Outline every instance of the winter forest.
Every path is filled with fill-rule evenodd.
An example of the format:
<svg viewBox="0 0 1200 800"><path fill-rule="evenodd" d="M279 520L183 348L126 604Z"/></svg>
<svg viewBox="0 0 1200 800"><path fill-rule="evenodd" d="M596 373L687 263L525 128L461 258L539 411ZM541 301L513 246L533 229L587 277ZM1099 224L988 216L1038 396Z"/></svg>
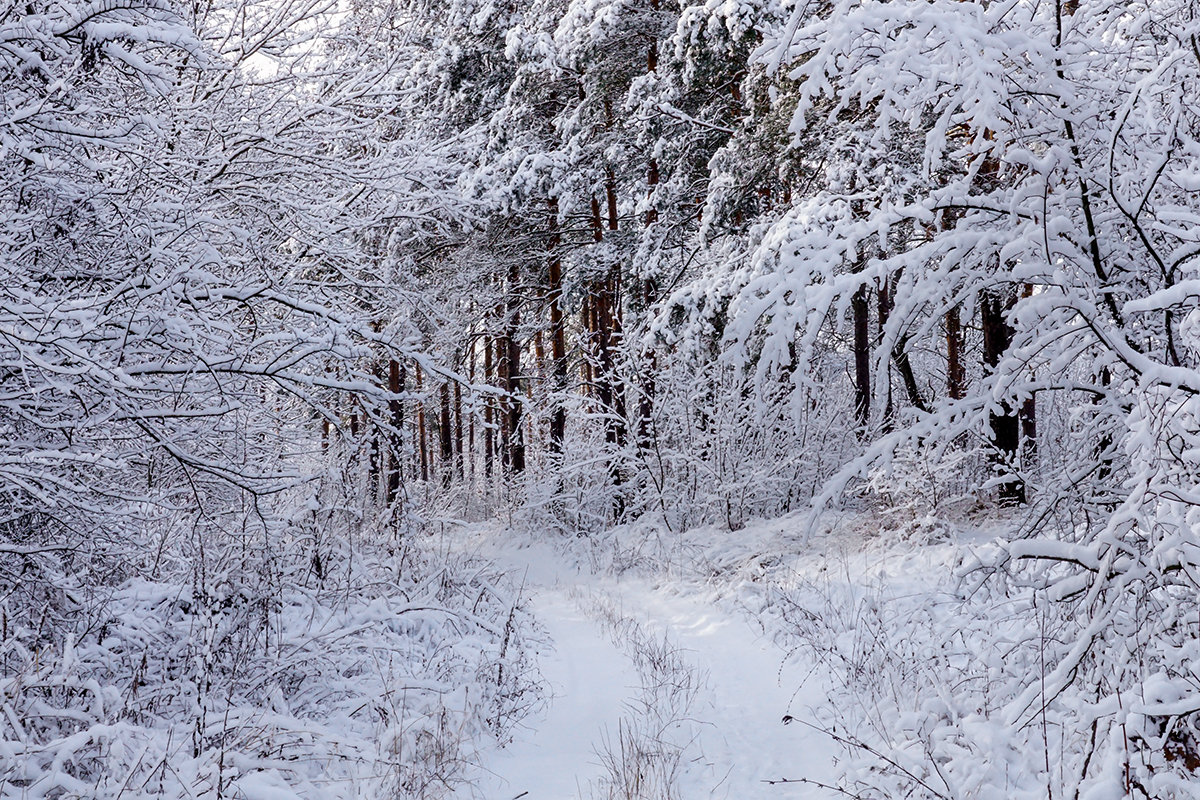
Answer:
<svg viewBox="0 0 1200 800"><path fill-rule="evenodd" d="M0 799L423 800L755 800L759 798L1150 800L1200 797L1200 5L1179 0L0 0Z"/></svg>

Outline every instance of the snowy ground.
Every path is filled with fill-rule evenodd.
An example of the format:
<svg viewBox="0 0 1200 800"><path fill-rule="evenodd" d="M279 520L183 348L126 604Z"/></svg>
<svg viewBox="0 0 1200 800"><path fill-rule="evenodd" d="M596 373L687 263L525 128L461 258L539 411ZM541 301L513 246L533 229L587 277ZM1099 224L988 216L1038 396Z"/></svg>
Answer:
<svg viewBox="0 0 1200 800"><path fill-rule="evenodd" d="M442 546L471 552L496 563L525 588L531 609L553 643L542 652L540 666L553 695L543 717L528 720L509 746L483 754L481 779L459 796L492 800L564 800L625 796L618 790L632 769L653 772L656 765L620 763L638 760L637 737L654 739L646 749L668 763L658 776L641 777L643 795L694 800L701 798L803 797L817 799L836 795L817 786L834 781L840 748L826 735L804 723L820 718L828 675L825 668L781 649L769 627L746 610L755 606L762 572L785 561L765 552L796 551L801 541L786 525L771 524L734 535L712 531L650 544L650 552L634 557L617 536L600 545L580 540L552 543L489 527L447 534ZM810 552L798 567L818 569L828 562L829 552ZM672 661L656 673L648 649ZM626 539L644 547L646 531L633 531ZM665 776L671 783L648 792L644 786ZM659 568L629 568L639 561ZM661 683L674 687L664 694Z"/></svg>

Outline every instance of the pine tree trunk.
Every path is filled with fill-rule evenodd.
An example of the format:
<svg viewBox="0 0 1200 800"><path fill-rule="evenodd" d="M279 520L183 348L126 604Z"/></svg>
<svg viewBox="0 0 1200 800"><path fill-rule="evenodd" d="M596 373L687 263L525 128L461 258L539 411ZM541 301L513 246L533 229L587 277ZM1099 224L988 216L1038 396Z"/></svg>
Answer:
<svg viewBox="0 0 1200 800"><path fill-rule="evenodd" d="M484 398L484 465L485 477L490 479L494 471L495 439L495 422L493 408L493 400L489 396ZM485 384L492 385L494 376L493 353L493 338L486 335L483 339L484 361L483 367Z"/></svg>
<svg viewBox="0 0 1200 800"><path fill-rule="evenodd" d="M1020 411L1021 435L1022 442L1021 449L1021 461L1022 469L1028 473L1035 467L1037 459L1036 395L1032 394L1023 401ZM1027 283L1023 287L1021 295L1024 300L1033 296L1033 286Z"/></svg>
<svg viewBox="0 0 1200 800"><path fill-rule="evenodd" d="M509 397L501 397L497 402L496 414L497 434L496 448L501 468L506 471L510 468L509 460L511 455L509 425L510 419L509 411L511 403ZM494 362L496 367L497 386L506 393L511 382L509 360L511 353L506 335L510 326L504 321L502 334L494 338L495 350ZM498 305L496 311L497 321L503 321L504 305Z"/></svg>
<svg viewBox="0 0 1200 800"><path fill-rule="evenodd" d="M544 337L543 331L540 327L534 330L533 345L534 364L532 366L532 370L536 375L538 379L537 384L545 386L544 382L546 377ZM532 399L532 386L528 385L535 383L532 381L527 381L527 390L526 394ZM544 299L544 292L541 297Z"/></svg>
<svg viewBox="0 0 1200 800"><path fill-rule="evenodd" d="M614 352L619 352L623 339L622 294L621 296L622 278L620 263L612 265L609 278L612 313L612 325L611 346ZM614 401L617 430L617 444L623 448L627 439L626 416L626 388L619 376L613 375L613 382ZM615 176L611 167L607 172L606 186L607 226L609 231L617 231L619 222L617 204Z"/></svg>
<svg viewBox="0 0 1200 800"><path fill-rule="evenodd" d="M891 362L895 365L904 386L910 404L922 412L929 413L930 408L921 395L907 349L909 337L905 335L899 338L891 352ZM893 307L893 298L903 270L894 275L881 288L879 300L879 327L881 339ZM894 410L889 379L887 386L887 396L885 420L889 427L894 420Z"/></svg>
<svg viewBox="0 0 1200 800"><path fill-rule="evenodd" d="M475 464L476 460L476 435L475 426L476 414L472 413L468 415L468 423L466 450L466 463L467 479L473 486L476 472ZM475 385L476 367L476 338L471 338L468 350L468 380L471 385Z"/></svg>
<svg viewBox="0 0 1200 800"><path fill-rule="evenodd" d="M964 367L961 359L962 341L961 325L958 306L946 312L945 319L947 362L946 378L947 382L947 394L950 399L956 400L964 398L965 378Z"/></svg>
<svg viewBox="0 0 1200 800"><path fill-rule="evenodd" d="M557 218L559 209L557 199L552 198L549 202L549 316L551 341L552 405L550 432L550 451L557 454L562 452L565 434L566 412L563 403L563 396L567 388L567 368L565 348L565 328L562 304L563 290L562 262L559 251L560 243Z"/></svg>
<svg viewBox="0 0 1200 800"><path fill-rule="evenodd" d="M457 477L460 481L464 478L464 439L462 393L461 382L455 381L454 386L454 434L455 470ZM456 356L456 364L461 362L461 351L457 351Z"/></svg>
<svg viewBox="0 0 1200 800"><path fill-rule="evenodd" d="M660 178L659 167L657 159L652 158L649 163L647 178L648 194L652 196L657 186L660 182ZM645 227L648 228L658 221L658 213L657 209L652 205L645 213Z"/></svg>
<svg viewBox="0 0 1200 800"><path fill-rule="evenodd" d="M453 464L453 442L451 426L451 412L449 383L443 381L440 388L440 416L439 420L440 468L443 487L449 488L452 480Z"/></svg>
<svg viewBox="0 0 1200 800"><path fill-rule="evenodd" d="M582 385L582 393L587 396L592 396L593 384L592 353L592 321L591 298L590 293L585 293L582 299L580 314L580 323L581 331L580 348L583 356L580 366L580 377Z"/></svg>
<svg viewBox="0 0 1200 800"><path fill-rule="evenodd" d="M381 444L381 429L378 416L374 414L364 414L364 418L369 422L371 427L368 448L368 484L371 500L377 503L383 493L385 481L383 463L384 453ZM382 365L376 365L372 371L377 384L381 388L386 385L386 379L383 373Z"/></svg>
<svg viewBox="0 0 1200 800"><path fill-rule="evenodd" d="M507 422L508 446L508 464L513 473L522 473L525 467L525 447L521 422L523 405L521 391L521 355L518 337L520 320L519 313L519 266L515 260L510 263L507 311L507 327L505 332L506 356L505 385L508 407Z"/></svg>
<svg viewBox="0 0 1200 800"><path fill-rule="evenodd" d="M643 350L641 389L639 400L638 423L638 446L646 450L652 446L654 437L653 422L653 413L656 390L655 378L657 367L657 358L653 349L648 347ZM647 278L643 283L643 301L647 315L654 301L655 287L653 280Z"/></svg>
<svg viewBox="0 0 1200 800"><path fill-rule="evenodd" d="M853 349L855 368L855 414L858 426L864 430L868 424L871 404L869 322L869 310L865 287L859 287L852 297L851 303L854 336Z"/></svg>
<svg viewBox="0 0 1200 800"><path fill-rule="evenodd" d="M1111 451L1114 443L1111 432L1108 428L1104 428L1095 450L1095 457L1099 465L1098 476L1101 485L1107 485L1113 471L1113 455ZM1112 385L1112 375L1109 367L1105 366L1101 368L1100 379L1101 386L1106 390ZM1102 395L1097 395L1093 402L1098 405L1102 402Z"/></svg>
<svg viewBox="0 0 1200 800"><path fill-rule="evenodd" d="M612 386L613 360L612 345L612 306L607 277L593 281L590 291L594 316L593 328L596 351L595 384L597 399L602 413L609 417L614 411L614 400ZM599 201L594 196L591 200L591 223L594 242L599 243L603 240L603 227ZM610 444L615 442L614 428L611 420L606 420L606 439Z"/></svg>
<svg viewBox="0 0 1200 800"><path fill-rule="evenodd" d="M871 403L869 309L865 285L860 285L851 298L851 306L853 333L853 345L855 400L855 417L861 435L865 435L865 431L869 422ZM860 274L865 267L866 258L864 245L859 243L859 252L852 267L852 274Z"/></svg>
<svg viewBox="0 0 1200 800"><path fill-rule="evenodd" d="M889 277L885 276L878 284L877 291L877 346L882 346L886 328L891 309ZM891 431L894 419L894 411L891 387L891 374L890 363L892 359L889 358L885 363L889 365L884 368L883 382L885 395L885 404L882 422L884 431ZM896 355L893 351L892 356Z"/></svg>
<svg viewBox="0 0 1200 800"><path fill-rule="evenodd" d="M597 365L596 386L597 398L603 414L610 415L614 412L614 401L612 385L612 378L614 363L611 338L612 328L611 301L605 280L595 282L593 289L595 294ZM610 419L606 424L606 440L615 443L615 431Z"/></svg>
<svg viewBox="0 0 1200 800"><path fill-rule="evenodd" d="M614 267L609 274L593 282L591 292L597 357L595 378L597 399L605 419L605 439L612 450L624 445L624 405L623 389L615 374L615 348L619 343L620 325L614 274L618 268ZM602 243L604 226L599 199L593 196L591 200L591 221L594 243ZM609 473L613 486L620 486L624 481L618 460L609 461ZM624 499L617 493L614 497L614 518L620 520L624 514ZM611 230L615 224L615 196L609 195L609 224Z"/></svg>
<svg viewBox="0 0 1200 800"><path fill-rule="evenodd" d="M1024 483L1018 478L1010 474L1019 464L1020 432L1018 416L1010 405L1005 402L1000 413L990 413L989 420L995 450L993 462L1000 471L1009 475L1000 486L999 499L1002 505L1022 505L1026 499ZM993 374L1002 356L1012 343L1013 331L1006 319L1006 313L1013 307L1015 297L1011 289L1002 288L984 291L981 295L981 326L983 330L984 346L983 352L985 373Z"/></svg>
<svg viewBox="0 0 1200 800"><path fill-rule="evenodd" d="M653 443L653 411L656 388L655 383L655 375L657 368L657 361L653 348L643 348L641 374L641 392L639 398L637 437L639 448L648 449ZM648 316L655 299L656 287L651 277L646 277L642 282L642 299L645 312ZM647 177L648 193L652 198L660 179L657 159L651 159ZM645 227L649 228L657 222L658 218L657 210L652 204L645 214Z"/></svg>
<svg viewBox="0 0 1200 800"><path fill-rule="evenodd" d="M402 471L403 446L402 433L404 425L403 412L403 404L398 396L402 391L405 380L404 369L395 358L388 362L388 389L393 396L389 401L389 423L392 429L389 435L389 467L387 477L387 503L390 505L396 501L403 478Z"/></svg>
<svg viewBox="0 0 1200 800"><path fill-rule="evenodd" d="M611 231L618 231L618 210L617 205L616 182L614 170L611 167L607 169L605 187L608 218L608 229Z"/></svg>
<svg viewBox="0 0 1200 800"><path fill-rule="evenodd" d="M620 269L618 265L614 265L609 276L607 294L611 311L610 316L610 348L613 353L619 353L622 345L623 329L620 288L621 284ZM626 391L624 382L614 368L611 378L614 416L612 421L614 433L614 441L618 447L624 447L627 440L626 409Z"/></svg>
<svg viewBox="0 0 1200 800"><path fill-rule="evenodd" d="M931 410L921 394L907 350L907 336L898 342L892 356L899 372L909 400L912 406L928 414Z"/></svg>
<svg viewBox="0 0 1200 800"><path fill-rule="evenodd" d="M415 367L415 384L418 397L417 413L418 429L418 454L419 468L422 482L427 483L429 479L429 457L427 439L426 417L422 391L422 372L419 362Z"/></svg>

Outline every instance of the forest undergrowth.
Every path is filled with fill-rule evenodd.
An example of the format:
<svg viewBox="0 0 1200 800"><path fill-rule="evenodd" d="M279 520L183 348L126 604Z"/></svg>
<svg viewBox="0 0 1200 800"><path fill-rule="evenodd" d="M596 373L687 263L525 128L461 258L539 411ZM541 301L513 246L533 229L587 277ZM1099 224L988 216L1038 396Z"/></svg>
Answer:
<svg viewBox="0 0 1200 800"><path fill-rule="evenodd" d="M153 550L134 542L88 552L5 548L0 565L4 594L0 612L0 798L256 798L445 797L467 778L481 748L504 743L516 722L541 702L542 692L527 644L536 627L522 606L522 597L485 564L431 554L417 536L401 537L394 528L362 523L347 514L304 504L292 519L229 515L222 527L180 518Z"/></svg>
<svg viewBox="0 0 1200 800"><path fill-rule="evenodd" d="M926 798L936 800L1027 798L1189 797L1197 734L1186 716L1178 683L1189 675L1198 609L1193 601L1149 592L1091 593L1079 583L1064 586L1063 567L1032 566L1018 555L1040 545L1019 535L1015 515L989 512L948 520L923 517L895 526L898 511L877 512L831 513L815 532L803 515L754 521L736 533L713 526L678 533L650 524L624 526L567 546L595 569L677 583L737 611L809 670L807 680L819 685L824 702L788 714L784 722L816 728L840 750L837 792L856 798ZM1126 695L1119 684L1135 680L1146 688ZM785 777L788 782L808 781L799 774Z"/></svg>

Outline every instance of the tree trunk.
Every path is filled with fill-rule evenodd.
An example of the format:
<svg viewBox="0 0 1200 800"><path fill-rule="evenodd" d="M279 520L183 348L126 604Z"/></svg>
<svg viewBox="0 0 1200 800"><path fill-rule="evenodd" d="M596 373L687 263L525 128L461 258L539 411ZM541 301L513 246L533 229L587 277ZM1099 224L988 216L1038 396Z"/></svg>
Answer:
<svg viewBox="0 0 1200 800"><path fill-rule="evenodd" d="M877 346L882 346L886 327L891 309L889 277L885 276L877 285ZM885 431L891 431L894 419L894 411L891 387L891 371L890 364L893 358L889 358L884 363L888 365L884 368L883 385L885 405L882 422ZM894 357L897 353L893 351L890 355Z"/></svg>
<svg viewBox="0 0 1200 800"><path fill-rule="evenodd" d="M504 320L504 305L497 305L496 318L503 324L502 333L494 338L497 386L506 393L511 382L509 361L511 353L507 337L510 327ZM511 400L507 397L500 397L497 402L496 414L497 434L496 446L501 467L506 471L510 468L511 445L509 429Z"/></svg>
<svg viewBox="0 0 1200 800"><path fill-rule="evenodd" d="M652 158L649 163L647 178L648 194L652 197L655 190L660 181L660 175L657 159ZM645 227L649 227L658 221L658 211L652 204L645 213Z"/></svg>
<svg viewBox="0 0 1200 800"><path fill-rule="evenodd" d="M402 433L404 425L403 404L399 397L406 379L405 371L399 361L393 359L389 361L388 376L388 389L393 396L389 401L390 425L392 429L389 435L389 465L387 477L387 503L390 505L396 501L402 481L403 438Z"/></svg>
<svg viewBox="0 0 1200 800"><path fill-rule="evenodd" d="M1095 457L1099 465L1098 478L1102 485L1107 485L1113 471L1113 455L1112 450L1114 442L1110 430L1106 426L1096 446ZM1112 385L1112 375L1109 367L1105 366L1101 368L1100 379L1101 386L1106 390ZM1102 397L1098 395L1094 400L1095 405L1102 402ZM1103 399L1107 400L1106 394Z"/></svg>
<svg viewBox="0 0 1200 800"><path fill-rule="evenodd" d="M989 419L994 448L993 463L999 471L1007 476L1000 485L999 500L1002 505L1021 505L1026 501L1025 487L1022 481L1011 473L1019 465L1020 431L1018 416L1010 405L1005 402L1000 413L991 412ZM981 295L981 325L983 330L984 346L983 352L985 373L993 374L1002 356L1011 345L1013 332L1006 319L1006 313L1013 307L1015 296L1009 287L984 291Z"/></svg>
<svg viewBox="0 0 1200 800"><path fill-rule="evenodd" d="M463 418L462 391L461 383L455 380L454 387L454 434L455 468L456 474L460 482L464 477L464 441ZM461 360L461 350L456 355L456 364Z"/></svg>
<svg viewBox="0 0 1200 800"><path fill-rule="evenodd" d="M1020 505L1026 503L1026 489L1024 483L1014 472L1020 468L1021 434L1021 423L1019 410L1004 402L999 413L990 412L989 419L994 448L992 460L1003 481L999 488L999 501L1001 505ZM1006 285L981 292L981 320L983 331L983 353L985 374L994 374L1000 359L1011 345L1014 333L1005 316L1015 305L1017 297L1015 287ZM981 192L992 192L1000 186L1000 161L988 153L980 164L974 181ZM983 133L985 140L991 140L994 136L986 129ZM1001 265L997 260L996 266L998 273Z"/></svg>
<svg viewBox="0 0 1200 800"><path fill-rule="evenodd" d="M613 265L608 281L607 297L611 311L610 316L611 331L610 336L610 348L613 353L619 353L622 344L623 334L623 326L621 306L621 277L619 265ZM613 398L613 412L614 440L618 447L624 447L627 440L626 409L626 391L624 382L614 368L611 378Z"/></svg>
<svg viewBox="0 0 1200 800"><path fill-rule="evenodd" d="M596 388L597 398L603 414L610 415L614 412L614 400L611 380L614 366L614 357L611 344L612 323L611 302L606 281L601 280L592 285L595 293L597 365ZM612 443L616 441L613 426L610 419L606 424L606 440Z"/></svg>
<svg viewBox="0 0 1200 800"><path fill-rule="evenodd" d="M653 434L652 422L655 391L655 376L657 365L655 353L651 347L645 347L642 353L642 369L637 431L639 448L647 449L652 444ZM645 277L642 282L642 300L647 316L655 299L656 287L652 277ZM657 159L651 158L647 178L648 193L653 203L653 196L660 179ZM649 228L657 222L658 218L657 210L652 203L645 216L645 227Z"/></svg>
<svg viewBox="0 0 1200 800"><path fill-rule="evenodd" d="M562 304L563 290L562 263L559 251L560 239L557 220L559 209L557 199L553 198L549 201L549 248L550 252L549 267L549 314L551 345L552 407L550 430L550 451L557 454L562 452L565 430L566 414L562 398L567 388L567 368L565 348L565 328Z"/></svg>
<svg viewBox="0 0 1200 800"><path fill-rule="evenodd" d="M545 352L543 331L540 327L534 330L533 343L533 350L534 362L531 368L532 372L537 376L539 384L543 385L546 377L545 360ZM532 400L532 388L527 385L527 394ZM543 300L545 298L544 293L540 293ZM533 380L526 383L533 384Z"/></svg>
<svg viewBox="0 0 1200 800"><path fill-rule="evenodd" d="M508 464L513 473L522 473L525 467L525 447L521 422L523 405L521 393L521 355L519 343L520 301L518 292L520 275L518 263L514 260L510 264L505 336L506 350L505 390L507 394L508 411L507 418L508 446Z"/></svg>
<svg viewBox="0 0 1200 800"><path fill-rule="evenodd" d="M490 479L493 474L494 466L495 442L495 423L493 409L493 399L487 395L484 399L484 465L485 477ZM483 339L484 359L484 383L491 386L494 375L493 358L493 342L492 337L486 335Z"/></svg>
<svg viewBox="0 0 1200 800"><path fill-rule="evenodd" d="M965 376L961 356L962 342L961 325L958 306L946 312L945 321L947 356L947 371L946 376L948 397L954 400L963 399L965 386Z"/></svg>
<svg viewBox="0 0 1200 800"><path fill-rule="evenodd" d="M590 292L594 314L594 327L597 357L595 378L597 399L602 412L605 416L605 440L613 450L624 445L624 405L623 388L616 376L615 363L615 348L619 343L620 325L615 286L619 280L616 266L607 274L593 282ZM594 195L591 200L591 222L594 242L602 243L604 227L599 200ZM617 460L610 460L609 471L613 486L621 486L623 477ZM619 493L614 499L614 516L619 520L624 516L624 502ZM615 227L615 197L609 196L609 230Z"/></svg>
<svg viewBox="0 0 1200 800"><path fill-rule="evenodd" d="M418 429L418 457L421 479L423 483L427 483L429 479L429 457L427 441L427 433L425 409L422 393L422 372L419 362L415 367L415 384L418 397L417 413Z"/></svg>
<svg viewBox="0 0 1200 800"><path fill-rule="evenodd" d="M864 435L869 422L871 402L869 312L866 287L860 284L851 299L851 307L853 331L853 344L855 403L855 415L860 435ZM861 242L858 246L859 251L852 268L852 274L861 274L866 264L866 254L865 247Z"/></svg>
<svg viewBox="0 0 1200 800"><path fill-rule="evenodd" d="M439 421L440 469L443 488L449 488L452 480L453 462L453 440L451 426L451 416L450 391L448 382L443 381L440 388L440 416Z"/></svg>
<svg viewBox="0 0 1200 800"><path fill-rule="evenodd" d="M638 446L647 450L653 443L653 412L656 389L655 378L657 367L657 359L653 348L647 346L643 351L641 386L641 393L639 399L638 424ZM643 301L647 315L654 301L655 287L653 280L649 278L643 281Z"/></svg>
<svg viewBox="0 0 1200 800"><path fill-rule="evenodd" d="M1023 401L1020 411L1020 415L1022 446L1021 461L1022 469L1028 473L1036 466L1037 454L1036 395L1032 394ZM1026 283L1022 290L1021 296L1024 300L1033 296L1033 285Z"/></svg>
<svg viewBox="0 0 1200 800"><path fill-rule="evenodd" d="M476 458L476 435L475 426L476 414L471 412L468 416L467 426L466 457L466 465L467 478L470 483L474 484L476 470L475 466ZM471 337L468 349L468 362L467 366L468 380L471 385L475 385L476 365L476 339Z"/></svg>
<svg viewBox="0 0 1200 800"><path fill-rule="evenodd" d="M594 337L596 352L595 383L596 395L602 413L609 417L613 412L613 402L612 377L614 360L612 350L612 317L611 300L607 276L593 281L589 293L592 299ZM593 242L600 243L603 238L603 226L598 198L593 197L591 202ZM614 430L611 420L606 419L606 439L611 445L615 440Z"/></svg>
<svg viewBox="0 0 1200 800"><path fill-rule="evenodd" d="M899 372L909 400L912 406L925 413L929 413L931 409L922 397L907 350L908 337L903 337L892 354L892 358Z"/></svg>
<svg viewBox="0 0 1200 800"><path fill-rule="evenodd" d="M607 210L608 216L608 230L613 231L618 230L618 211L617 204L616 183L614 170L611 167L607 169L605 186Z"/></svg>
<svg viewBox="0 0 1200 800"><path fill-rule="evenodd" d="M900 336L890 354L890 360L897 368L910 403L915 408L926 413L931 410L921 395L907 349L909 336ZM902 271L892 276L881 288L879 300L879 328L881 340L893 306L893 299ZM887 386L885 421L889 428L894 420L894 409L889 378Z"/></svg>
<svg viewBox="0 0 1200 800"><path fill-rule="evenodd" d="M580 376L583 395L592 396L593 381L591 332L592 334L592 317L590 293L585 293L582 299L580 314L580 325L581 329L580 348L583 356L580 366Z"/></svg>
<svg viewBox="0 0 1200 800"><path fill-rule="evenodd" d="M858 426L864 431L869 422L871 399L870 372L869 311L865 287L860 286L853 295L851 302L854 335L853 346L855 369L855 414Z"/></svg>
<svg viewBox="0 0 1200 800"><path fill-rule="evenodd" d="M383 463L384 454L380 439L382 434L379 416L374 413L364 413L364 419L370 423L370 439L368 447L368 484L371 500L376 503L384 493L385 483ZM378 386L383 387L386 383L382 365L376 365L372 371Z"/></svg>

